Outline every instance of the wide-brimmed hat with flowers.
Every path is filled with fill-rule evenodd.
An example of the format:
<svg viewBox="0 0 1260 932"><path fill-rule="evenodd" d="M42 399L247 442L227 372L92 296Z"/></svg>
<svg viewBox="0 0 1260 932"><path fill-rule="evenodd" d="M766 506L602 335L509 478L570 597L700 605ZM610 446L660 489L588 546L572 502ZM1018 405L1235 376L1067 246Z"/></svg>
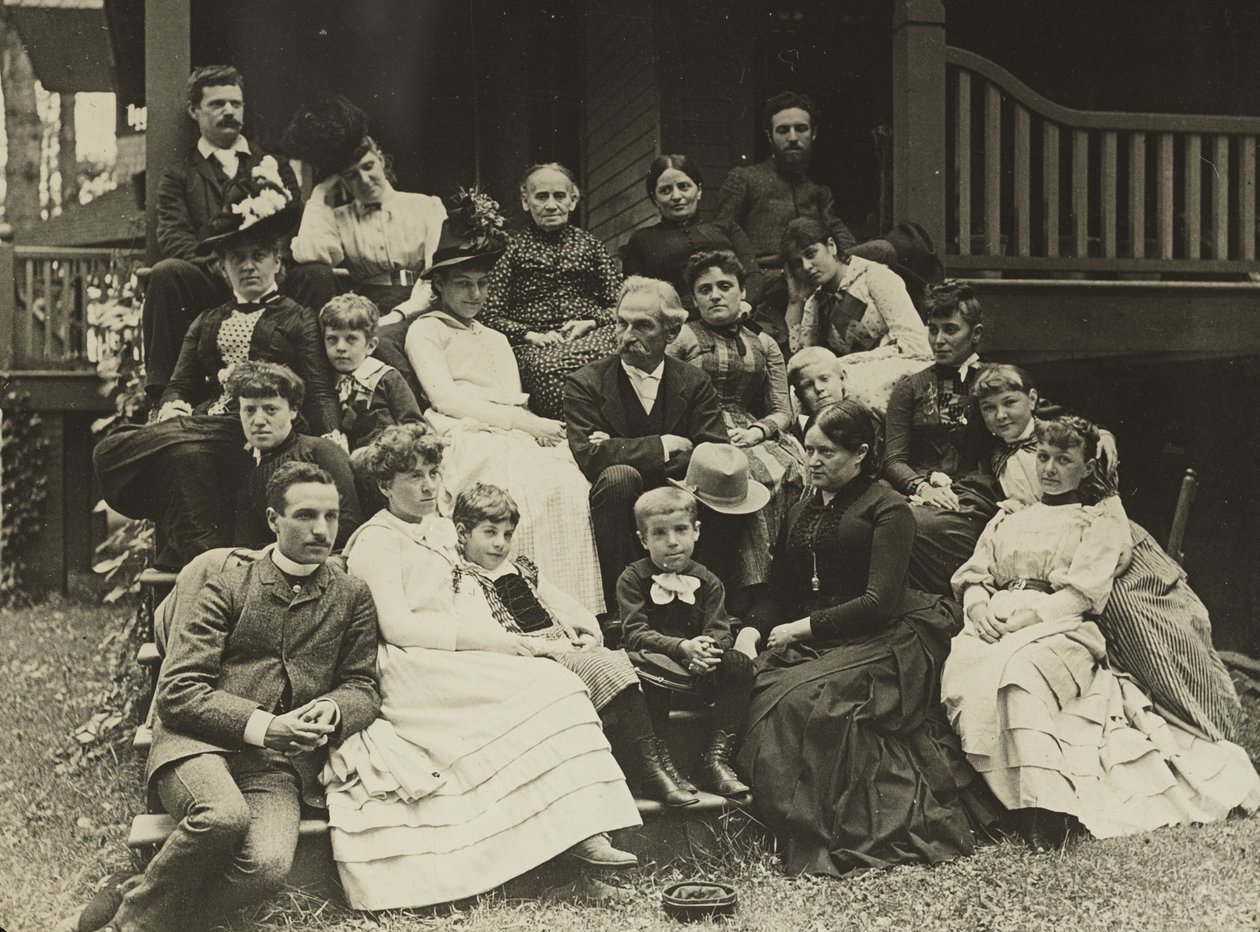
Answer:
<svg viewBox="0 0 1260 932"><path fill-rule="evenodd" d="M234 241L246 235L279 238L292 231L300 219L301 206L280 176L279 166L274 156L268 155L251 168L248 179L228 186L223 210L207 225L207 235L197 244L196 251L200 256L229 247Z"/></svg>
<svg viewBox="0 0 1260 932"><path fill-rule="evenodd" d="M431 265L423 271L422 277L430 277L435 270L448 268L487 256L498 257L507 247L507 237L503 229L505 221L497 201L477 188L461 190L447 202L447 216L442 225L439 241Z"/></svg>

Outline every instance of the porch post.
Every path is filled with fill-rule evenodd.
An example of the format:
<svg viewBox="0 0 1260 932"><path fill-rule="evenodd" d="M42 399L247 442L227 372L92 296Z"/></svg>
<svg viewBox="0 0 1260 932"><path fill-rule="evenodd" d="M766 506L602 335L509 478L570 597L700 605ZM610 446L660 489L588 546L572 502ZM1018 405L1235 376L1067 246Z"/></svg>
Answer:
<svg viewBox="0 0 1260 932"><path fill-rule="evenodd" d="M898 222L912 220L922 224L932 238L940 255L946 252L945 184L947 175L946 166L945 10L940 0L896 0L893 22L893 219Z"/></svg>
<svg viewBox="0 0 1260 932"><path fill-rule="evenodd" d="M7 223L0 223L0 372L8 370L12 368L18 355L18 334L16 324L16 307L15 286L16 264L14 260L13 227Z"/></svg>
<svg viewBox="0 0 1260 932"><path fill-rule="evenodd" d="M190 32L191 24L191 0L145 0L145 102L147 110L145 194L148 262L152 264L160 259L156 229L158 187L163 172L177 161L189 143L189 121L183 105L183 88L191 68Z"/></svg>

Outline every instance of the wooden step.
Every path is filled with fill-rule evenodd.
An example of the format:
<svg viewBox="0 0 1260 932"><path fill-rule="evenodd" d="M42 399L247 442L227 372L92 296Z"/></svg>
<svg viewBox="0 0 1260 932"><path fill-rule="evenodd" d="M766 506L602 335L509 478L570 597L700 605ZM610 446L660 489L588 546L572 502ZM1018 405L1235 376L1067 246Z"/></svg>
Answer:
<svg viewBox="0 0 1260 932"><path fill-rule="evenodd" d="M140 647L136 656L136 661L139 665L147 667L159 666L163 659L155 642L145 642Z"/></svg>
<svg viewBox="0 0 1260 932"><path fill-rule="evenodd" d="M133 819L127 842L129 847L136 848L161 845L175 828L177 822L168 814L141 814ZM326 819L301 819L299 830L299 837L316 837L325 835L329 829Z"/></svg>
<svg viewBox="0 0 1260 932"><path fill-rule="evenodd" d="M141 572L137 580L142 587L168 590L173 587L177 578L177 573L150 567Z"/></svg>

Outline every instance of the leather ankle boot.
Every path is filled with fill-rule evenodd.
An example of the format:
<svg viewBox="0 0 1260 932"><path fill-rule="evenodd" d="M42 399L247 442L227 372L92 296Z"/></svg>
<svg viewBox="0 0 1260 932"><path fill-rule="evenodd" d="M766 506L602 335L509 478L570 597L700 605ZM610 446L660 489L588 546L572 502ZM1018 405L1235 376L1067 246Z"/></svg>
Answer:
<svg viewBox="0 0 1260 932"><path fill-rule="evenodd" d="M693 791L689 792L681 787L670 774L672 762L668 771L662 759L663 747L656 737L648 737L640 740L635 744L639 753L640 791L646 798L661 802L670 807L684 807L698 803L699 799ZM668 755L665 751L663 759L668 760Z"/></svg>
<svg viewBox="0 0 1260 932"><path fill-rule="evenodd" d="M735 737L733 733L718 729L712 736L703 759L701 782L703 788L725 797L741 796L750 793L750 788L740 780L729 764Z"/></svg>
<svg viewBox="0 0 1260 932"><path fill-rule="evenodd" d="M656 744L657 752L663 769L678 785L683 790L690 793L695 793L697 789L696 785L683 774L672 760L668 747L664 739L657 735L654 739Z"/></svg>

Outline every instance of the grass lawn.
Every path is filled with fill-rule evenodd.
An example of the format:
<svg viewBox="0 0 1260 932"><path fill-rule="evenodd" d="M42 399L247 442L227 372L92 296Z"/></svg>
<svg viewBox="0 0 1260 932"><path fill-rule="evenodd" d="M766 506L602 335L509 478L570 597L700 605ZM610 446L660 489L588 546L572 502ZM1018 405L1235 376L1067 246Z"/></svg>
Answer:
<svg viewBox="0 0 1260 932"><path fill-rule="evenodd" d="M1131 839L1073 842L1065 851L1037 856L1011 842L988 846L972 858L930 868L905 867L839 880L782 877L770 852L750 842L734 842L718 861L696 868L697 875L727 878L738 887L742 906L736 918L721 927L732 930L1056 930L1099 929L1260 930L1260 817L1202 827L1167 829ZM0 925L2 932L42 932L85 900L96 880L130 862L124 840L131 817L143 809L140 785L143 764L124 746L75 770L59 766L68 733L92 714L92 703L109 679L107 638L129 610L63 602L17 611L0 611L0 705L9 720L0 734ZM669 930L680 928L659 910L660 891L680 873L644 869L628 879L638 895L634 903L613 910L489 897L443 911L356 916L339 906L294 894L265 905L237 927L258 932L288 929L321 931L457 929L474 932L509 930ZM1260 757L1260 696L1245 697L1250 716L1243 742L1254 757Z"/></svg>

